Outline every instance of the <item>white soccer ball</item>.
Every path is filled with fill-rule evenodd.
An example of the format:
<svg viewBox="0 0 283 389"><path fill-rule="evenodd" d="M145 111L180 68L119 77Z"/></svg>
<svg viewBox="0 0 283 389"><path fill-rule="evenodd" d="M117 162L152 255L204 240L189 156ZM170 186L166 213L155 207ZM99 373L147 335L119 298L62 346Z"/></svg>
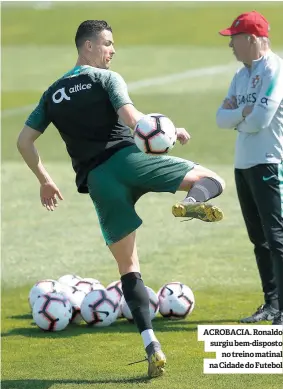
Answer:
<svg viewBox="0 0 283 389"><path fill-rule="evenodd" d="M79 324L80 323L82 319L81 314L81 305L84 298L85 298L86 294L83 290L78 289L76 286L72 286L64 285L63 288L62 293L70 302L72 306L72 316L70 321L73 323Z"/></svg>
<svg viewBox="0 0 283 389"><path fill-rule="evenodd" d="M119 311L119 305L114 303L108 293L106 289L97 289L99 290L94 290L87 294L84 299L81 306L81 315L85 322L96 327L103 327L108 326L114 322L117 318Z"/></svg>
<svg viewBox="0 0 283 389"><path fill-rule="evenodd" d="M101 289L105 289L105 287L99 282L101 281L91 278L82 278L82 279L78 281L75 285L78 289L83 290L86 294L94 290Z"/></svg>
<svg viewBox="0 0 283 389"><path fill-rule="evenodd" d="M134 132L134 137L135 143L140 150L145 153L152 154L160 155L168 153L174 146L176 142L177 136L177 132L175 126L171 120L167 117L161 114L156 113L152 113L144 116L138 121L135 127Z"/></svg>
<svg viewBox="0 0 283 389"><path fill-rule="evenodd" d="M33 308L33 318L38 327L46 331L60 331L66 328L69 323L71 319L72 313L72 307L70 302L63 294L59 293L48 293L40 296L35 302Z"/></svg>
<svg viewBox="0 0 283 389"><path fill-rule="evenodd" d="M101 282L98 280L93 278L87 277L89 278L82 278L82 280L86 281L91 282L95 285L99 285L97 284L101 285Z"/></svg>
<svg viewBox="0 0 283 389"><path fill-rule="evenodd" d="M116 281L114 281L107 286L106 288L108 293L111 297L111 298L114 302L119 304L119 312L117 318L119 318L123 317L122 312L122 308L121 304L123 293L122 288L122 284L120 280Z"/></svg>
<svg viewBox="0 0 283 389"><path fill-rule="evenodd" d="M159 309L159 300L157 294L150 287L146 286L146 289L149 296L149 303L150 319L152 320L157 316ZM133 317L128 305L125 300L124 296L123 295L121 304L122 308L122 315L130 321L134 320L133 319Z"/></svg>
<svg viewBox="0 0 283 389"><path fill-rule="evenodd" d="M36 283L30 290L28 299L31 310L32 310L35 302L37 298L44 294L49 293L60 293L62 290L62 286L58 281L51 279L44 279L46 280L41 280Z"/></svg>
<svg viewBox="0 0 283 389"><path fill-rule="evenodd" d="M158 291L159 305L159 310L162 316L167 318L174 319L183 319L189 315L193 311L195 303L194 295L192 291L188 286L183 284L179 282L171 282L166 284Z"/></svg>
<svg viewBox="0 0 283 389"><path fill-rule="evenodd" d="M58 281L59 282L62 284L70 286L75 286L78 281L82 279L83 278L77 275L71 274L66 274L68 275L64 275L59 278Z"/></svg>

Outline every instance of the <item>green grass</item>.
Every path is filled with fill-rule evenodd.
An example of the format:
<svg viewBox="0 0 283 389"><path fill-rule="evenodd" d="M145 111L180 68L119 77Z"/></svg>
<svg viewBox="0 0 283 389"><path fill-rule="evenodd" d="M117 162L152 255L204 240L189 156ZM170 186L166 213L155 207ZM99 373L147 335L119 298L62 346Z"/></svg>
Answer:
<svg viewBox="0 0 283 389"><path fill-rule="evenodd" d="M58 388L66 389L78 387L86 389L97 385L102 388L126 388L134 386L147 387L149 383L144 374L146 364L127 366L130 362L144 358L139 336L136 332L134 325L130 324L125 320L120 320L110 327L103 329L95 329L89 328L84 325L68 327L66 331L50 334L43 333L35 327L28 312L26 297L29 288L18 288L3 299L3 303L8 307L5 311L5 324L2 328L3 335L3 356L6 361L5 371L10 370L14 372L12 382L6 380L6 373L2 378L3 389L37 389ZM197 324L235 324L239 313L252 309L252 303L246 300L246 290L237 291L227 288L221 302L218 288L196 291L197 309L192 314L191 319L173 322L157 317L154 323L156 332L158 337L166 347L168 362L168 373L166 378L150 382L150 386L155 388L168 387L176 389L182 387L184 382L190 382L190 388L200 388L207 389L216 384L220 387L239 388L243 385L248 385L252 388L261 387L279 389L280 377L273 376L273 385L269 383L270 377L256 376L210 376L202 374L202 359L214 354L204 354L204 344L197 341ZM251 294L252 301L257 299L256 294ZM218 306L217 313L214 307ZM21 353L25 358L20 357ZM131 346L136 343L136 347Z"/></svg>
<svg viewBox="0 0 283 389"><path fill-rule="evenodd" d="M262 302L260 284L251 245L248 240L236 196L233 175L233 157L235 132L216 129L215 112L225 95L236 66L226 40L218 36L217 31L229 25L236 15L248 9L256 8L264 13L271 22L272 39L275 49L282 53L282 4L266 2L258 3L196 3L87 3L81 2L68 4L56 3L49 9L32 8L27 4L2 4L2 276L2 389L67 389L151 387L155 388L186 389L283 389L282 375L206 375L202 373L203 359L210 356L204 352L204 344L197 341L197 324L236 324L239 317L248 314ZM129 84L146 79L186 72L191 69L227 65L227 69L220 74L184 78L178 80L136 89L131 94L136 106L143 112L161 112L172 118L177 125L186 127L193 138L188 146L176 146L172 154L199 162L219 173L226 180L227 188L224 194L214 201L225 211L225 220L214 225L193 221L182 223L171 216L170 207L182 195L148 194L137 203L137 210L144 222L138 233L138 245L143 277L146 284L157 291L164 282L177 280L189 285L195 293L196 306L192 314L186 321L170 322L158 317L154 323L156 334L162 343L168 359L168 370L165 378L148 382L145 374L146 364L127 366L129 362L143 358L144 353L141 340L134 326L122 320L105 329L90 329L84 325L70 326L63 332L51 334L42 332L32 323L27 300L29 289L39 278L55 278L71 272L100 279L105 285L119 278L116 266L102 239L95 212L89 197L77 194L74 182L74 175L65 147L52 125L36 144L48 170L60 188L65 198L56 212L48 214L40 205L38 183L23 163L15 147L17 136L30 110L29 106L37 102L43 90L55 79L73 65L77 56L72 45L74 32L78 24L85 18L106 18L113 25L117 54L112 69L121 73Z"/></svg>
<svg viewBox="0 0 283 389"><path fill-rule="evenodd" d="M20 164L6 162L3 166L3 187L7 186L12 178L18 184L3 192L3 234L4 248L2 270L2 326L3 388L62 389L79 387L86 389L96 384L103 388L129 388L135 385L146 388L145 365L125 366L132 361L142 359L143 353L141 342L133 325L123 321L101 330L89 329L85 325L71 326L61 333L47 334L42 332L32 324L27 299L29 289L36 280L48 277L57 278L65 273L76 272L81 275L99 278L105 285L118 278L116 267L101 238L95 215L88 197L75 194L72 182L72 171L66 163L46 164L49 170L60 185L65 199L56 212L48 214L42 209L37 198L37 183L30 178L28 170ZM257 272L236 201L231 166L211 166L226 179L228 188L225 194L215 202L225 210L226 220L214 226L196 221L181 223L170 215L170 205L180 196L176 195L147 195L139 201L137 209L145 223L139 230L138 239L143 277L146 283L157 291L162 284L168 281L179 280L191 286L196 296L196 308L187 321L169 322L160 318L155 320L155 329L168 357L168 372L166 378L150 383L154 387L181 388L184 381L189 381L192 388L240 388L244 385L253 388L280 389L283 377L277 376L259 376L209 376L202 373L202 361L206 356L203 344L197 341L197 324L236 324L239 317L249 313L261 300ZM157 232L153 238L152 231Z"/></svg>
<svg viewBox="0 0 283 389"><path fill-rule="evenodd" d="M4 276L3 281L4 286L29 283L46 276L46 266L51 277L58 277L66 271L97 275L103 283L109 283L117 278L118 274L114 263L102 240L95 212L88 196L77 194L73 183L74 174L67 163L53 163L46 166L60 187L65 200L54 213L45 213L38 199L38 185L24 165L16 163L4 163L2 173L3 187L8 186L12 176L18 184L3 192L3 218L2 227L5 246L3 269ZM180 194L151 194L143 197L137 204L137 210L144 222L139 231L139 245L141 262L145 272L147 282L157 288L165 281L185 277L193 289L206 287L208 278L211 286L256 286L255 271L255 264L249 257L251 250L247 241L238 205L236 201L231 166L210 166L225 178L228 187L225 194L215 202L225 209L226 222L213 225L201 223L201 229L196 229L200 222L196 221L181 223L171 215L170 210L173 203L180 198ZM25 242L19 252L14 242ZM231 249L235 244L235 235L238 239L237 245L240 251ZM150 238L154 229L158 231L154 239ZM228 227L230 231L229 237L224 235ZM18 192L20 188L25 188L19 197ZM241 270L244 262L245 278ZM11 217L16 210L17 218ZM220 236L225 236L220 245ZM238 271L236 275L232 274L234 270ZM17 262L22 265L17 268ZM216 270L211 274L212 269Z"/></svg>
<svg viewBox="0 0 283 389"><path fill-rule="evenodd" d="M115 33L114 38L117 44L134 45L181 45L191 44L207 47L213 45L220 46L218 31L231 25L232 21L241 13L255 9L265 14L272 26L271 36L275 45L281 45L282 18L281 20L282 4L276 3L271 4L267 1L260 3L248 2L244 4L235 2L226 6L221 2L197 4L199 2L181 3L175 2L166 6L159 2L152 2L145 4L138 2L121 3L101 2L85 3L83 7L81 1L72 7L54 6L49 9L36 9L32 11L28 8L3 7L2 22L3 31L2 40L3 45L54 44L71 44L79 23L89 18L100 19L106 19L111 25ZM42 25L51 26L53 28L45 28L42 34ZM63 26L62 21L66 21Z"/></svg>
<svg viewBox="0 0 283 389"><path fill-rule="evenodd" d="M206 67L205 58L210 56L209 63L210 66L221 65L226 62L234 62L234 67L237 66L232 56L231 51L227 47L213 48L206 48L186 45L181 61L174 63L173 59L179 56L181 48L169 45L160 47L156 45L146 46L133 45L129 46L118 46L114 62L115 70L122 73L127 82L132 82L138 79L157 77L161 75L176 73L200 67ZM26 46L14 46L10 45L3 47L2 51L4 59L3 66L3 78L2 89L6 92L35 91L40 92L50 83L63 74L67 68L72 67L75 60L76 53L72 45L51 45L40 47L36 45ZM41 65L48 62L53 57L58 58L58 62L54 63L49 66L48 72L44 73ZM17 59L24 56L26 58L25 62L21 68L21 72L17 72ZM224 82L231 78L234 69L232 69L227 76L224 77ZM150 58L150 66L148 66Z"/></svg>

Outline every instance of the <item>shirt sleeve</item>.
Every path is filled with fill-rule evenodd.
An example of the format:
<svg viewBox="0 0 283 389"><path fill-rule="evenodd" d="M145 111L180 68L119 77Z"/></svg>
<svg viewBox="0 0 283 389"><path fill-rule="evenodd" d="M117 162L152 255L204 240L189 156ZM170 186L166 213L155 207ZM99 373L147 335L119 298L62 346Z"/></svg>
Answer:
<svg viewBox="0 0 283 389"><path fill-rule="evenodd" d="M236 109L226 109L222 108L222 105L217 109L216 120L217 126L220 128L233 129L243 120L242 113L242 109L244 109L240 107ZM233 95L235 98L236 96L236 81L237 73L236 73L230 85L226 98L231 99Z"/></svg>
<svg viewBox="0 0 283 389"><path fill-rule="evenodd" d="M42 133L43 133L48 126L51 122L51 120L48 114L47 109L46 99L47 97L47 90L42 96L37 106L34 110L29 116L25 123L28 126Z"/></svg>
<svg viewBox="0 0 283 389"><path fill-rule="evenodd" d="M250 133L256 133L268 127L273 119L283 99L283 70L279 58L278 61L273 68L267 68L263 76L261 89L257 98L257 100L254 106L252 113L246 117L244 121L238 125L237 130L241 132Z"/></svg>
<svg viewBox="0 0 283 389"><path fill-rule="evenodd" d="M105 86L107 91L108 92L111 103L116 111L117 111L124 105L129 104L133 104L133 103L129 96L127 86L124 80L119 74L115 72L111 72Z"/></svg>

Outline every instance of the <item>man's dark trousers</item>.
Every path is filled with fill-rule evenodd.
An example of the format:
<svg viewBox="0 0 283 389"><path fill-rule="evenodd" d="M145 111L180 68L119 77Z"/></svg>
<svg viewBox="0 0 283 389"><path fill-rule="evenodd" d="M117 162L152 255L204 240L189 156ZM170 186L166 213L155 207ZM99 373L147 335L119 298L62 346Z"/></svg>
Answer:
<svg viewBox="0 0 283 389"><path fill-rule="evenodd" d="M250 240L254 245L254 250L263 290L266 303L270 304L275 308L283 312L283 163L279 164L260 164L247 169L235 169L235 179L238 196L244 219Z"/></svg>

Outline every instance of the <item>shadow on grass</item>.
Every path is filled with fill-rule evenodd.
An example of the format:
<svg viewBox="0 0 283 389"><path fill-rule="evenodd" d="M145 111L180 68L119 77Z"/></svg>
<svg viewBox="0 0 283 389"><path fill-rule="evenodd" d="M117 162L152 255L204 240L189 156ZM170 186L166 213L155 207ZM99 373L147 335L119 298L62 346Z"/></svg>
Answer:
<svg viewBox="0 0 283 389"><path fill-rule="evenodd" d="M36 326L35 323L30 323L30 327L15 328L1 334L2 338L16 335L28 337L41 338L47 337L60 338L68 338L70 337L93 333L137 333L137 329L135 325L125 320L119 320L112 324L111 326L99 328L90 326L82 322L80 325L72 324L67 327L66 330L57 332L51 332L43 331ZM198 321L180 320L169 320L161 317L156 317L153 322L154 330L161 332L196 332L197 326L202 324L206 325L213 324L236 324L236 319L230 319L216 320L206 321L202 320Z"/></svg>
<svg viewBox="0 0 283 389"><path fill-rule="evenodd" d="M82 385L108 384L107 383L113 384L117 384L117 386L120 384L130 383L134 384L141 383L147 383L151 380L147 377L143 376L140 376L135 378L126 378L108 379L86 380L39 380L35 379L17 380L3 380L2 382L1 389L50 389L53 385L58 384L62 385L67 384L76 384L79 388L81 384Z"/></svg>
<svg viewBox="0 0 283 389"><path fill-rule="evenodd" d="M32 319L32 314L24 314L22 315L8 316L8 319L13 319L24 320L28 319L32 320L33 318Z"/></svg>

